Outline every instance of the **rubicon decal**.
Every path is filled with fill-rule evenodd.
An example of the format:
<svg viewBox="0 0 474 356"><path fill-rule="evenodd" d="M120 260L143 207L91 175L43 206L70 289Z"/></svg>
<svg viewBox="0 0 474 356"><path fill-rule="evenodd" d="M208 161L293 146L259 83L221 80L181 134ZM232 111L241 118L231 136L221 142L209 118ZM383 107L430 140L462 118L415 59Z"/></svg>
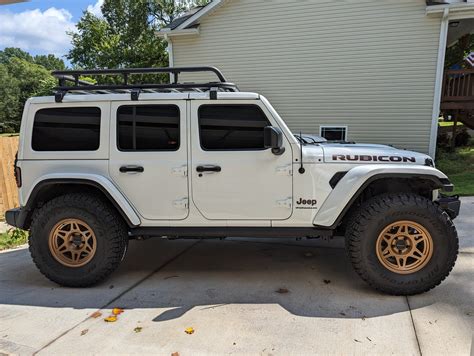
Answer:
<svg viewBox="0 0 474 356"><path fill-rule="evenodd" d="M369 161L376 162L411 162L416 163L416 157L392 156L386 156L364 155L333 155L332 158L333 161L356 161L371 162Z"/></svg>
<svg viewBox="0 0 474 356"><path fill-rule="evenodd" d="M317 201L316 199L307 199L299 198L298 202L297 200L296 203L296 209L316 209Z"/></svg>

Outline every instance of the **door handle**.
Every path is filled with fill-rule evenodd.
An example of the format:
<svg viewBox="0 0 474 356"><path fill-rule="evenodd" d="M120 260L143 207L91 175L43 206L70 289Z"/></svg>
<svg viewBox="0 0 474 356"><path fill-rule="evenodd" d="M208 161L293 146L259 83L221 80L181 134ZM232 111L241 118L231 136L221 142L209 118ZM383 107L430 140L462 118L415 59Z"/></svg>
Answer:
<svg viewBox="0 0 474 356"><path fill-rule="evenodd" d="M131 172L140 173L144 172L144 168L141 166L123 166L119 169L121 173L127 173Z"/></svg>
<svg viewBox="0 0 474 356"><path fill-rule="evenodd" d="M221 172L221 167L216 165L202 165L196 167L196 171L199 173L206 172Z"/></svg>

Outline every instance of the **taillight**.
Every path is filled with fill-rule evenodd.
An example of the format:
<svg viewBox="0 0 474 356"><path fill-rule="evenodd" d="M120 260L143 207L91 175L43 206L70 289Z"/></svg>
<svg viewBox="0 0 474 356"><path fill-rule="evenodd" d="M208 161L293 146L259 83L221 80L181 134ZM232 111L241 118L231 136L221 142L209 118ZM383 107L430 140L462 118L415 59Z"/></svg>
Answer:
<svg viewBox="0 0 474 356"><path fill-rule="evenodd" d="M15 174L15 178L17 187L20 188L22 186L21 169L20 167L15 167L15 171L14 169Z"/></svg>
<svg viewBox="0 0 474 356"><path fill-rule="evenodd" d="M21 168L17 166L18 156L18 152L15 156L14 165L14 175L17 187L19 188L22 186L21 169Z"/></svg>

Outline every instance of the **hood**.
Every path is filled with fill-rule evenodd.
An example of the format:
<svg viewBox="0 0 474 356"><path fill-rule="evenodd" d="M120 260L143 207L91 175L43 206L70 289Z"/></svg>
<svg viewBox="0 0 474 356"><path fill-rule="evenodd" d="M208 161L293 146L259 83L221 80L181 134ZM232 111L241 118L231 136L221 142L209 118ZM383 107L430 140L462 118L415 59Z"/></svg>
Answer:
<svg viewBox="0 0 474 356"><path fill-rule="evenodd" d="M428 165L432 165L433 160L428 155L416 152L399 149L387 145L371 144L323 144L319 146L322 151L324 162L329 163L345 163L362 164L373 163L378 164L382 163ZM308 158L315 155L311 151L310 146L304 146L303 151L308 153Z"/></svg>

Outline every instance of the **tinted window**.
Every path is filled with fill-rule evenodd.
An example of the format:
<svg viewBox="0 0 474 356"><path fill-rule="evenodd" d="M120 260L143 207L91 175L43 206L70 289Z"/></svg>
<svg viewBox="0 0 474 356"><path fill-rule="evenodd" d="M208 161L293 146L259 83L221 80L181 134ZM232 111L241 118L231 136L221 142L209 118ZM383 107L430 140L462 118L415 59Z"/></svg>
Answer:
<svg viewBox="0 0 474 356"><path fill-rule="evenodd" d="M137 105L135 106L121 106L117 112L118 122L118 149L123 150L150 151L173 150L178 150L180 143L179 125L180 119L180 112L178 106L168 105Z"/></svg>
<svg viewBox="0 0 474 356"><path fill-rule="evenodd" d="M95 107L66 107L64 108L58 108L42 109L36 112L34 122L32 140L32 149L38 151L91 151L99 149L100 139L100 109Z"/></svg>
<svg viewBox="0 0 474 356"><path fill-rule="evenodd" d="M199 109L199 122L201 146L206 150L255 150L264 149L264 127L271 126L262 110L257 105L202 105Z"/></svg>

